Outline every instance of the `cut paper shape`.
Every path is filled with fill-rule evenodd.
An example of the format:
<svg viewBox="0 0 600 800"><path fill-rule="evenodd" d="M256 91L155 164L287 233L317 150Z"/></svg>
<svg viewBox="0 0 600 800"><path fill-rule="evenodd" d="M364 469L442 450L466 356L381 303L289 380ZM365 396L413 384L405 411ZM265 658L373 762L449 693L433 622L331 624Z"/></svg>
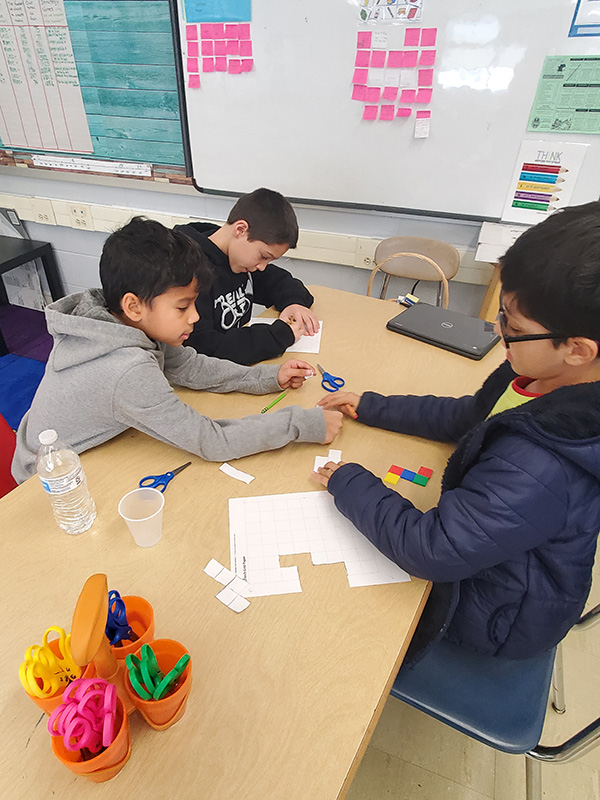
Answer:
<svg viewBox="0 0 600 800"><path fill-rule="evenodd" d="M380 111L380 120L390 121L394 119L395 111L395 105L382 105Z"/></svg>
<svg viewBox="0 0 600 800"><path fill-rule="evenodd" d="M202 58L202 64L203 72L215 72L215 60L212 58Z"/></svg>
<svg viewBox="0 0 600 800"><path fill-rule="evenodd" d="M376 120L378 111L378 106L366 105L364 109L362 119L365 120Z"/></svg>
<svg viewBox="0 0 600 800"><path fill-rule="evenodd" d="M242 59L242 72L248 72L252 70L253 66L253 60L254 59L251 58L247 59Z"/></svg>
<svg viewBox="0 0 600 800"><path fill-rule="evenodd" d="M250 33L250 23L238 23L238 38L241 40L247 40L251 38Z"/></svg>
<svg viewBox="0 0 600 800"><path fill-rule="evenodd" d="M251 483L256 477L235 468L226 462L220 466L219 470L231 477L241 481L247 484Z"/></svg>
<svg viewBox="0 0 600 800"><path fill-rule="evenodd" d="M357 48L370 48L372 39L372 31L359 31L357 35Z"/></svg>
<svg viewBox="0 0 600 800"><path fill-rule="evenodd" d="M220 56L215 58L215 71L226 72L227 70L227 58L224 56Z"/></svg>
<svg viewBox="0 0 600 800"><path fill-rule="evenodd" d="M435 46L436 42L437 32L437 28L423 28L421 34L420 41L421 47L431 47Z"/></svg>
<svg viewBox="0 0 600 800"><path fill-rule="evenodd" d="M420 66L433 66L435 62L436 54L436 50L422 50L418 62Z"/></svg>
<svg viewBox="0 0 600 800"><path fill-rule="evenodd" d="M411 113L412 113L412 109L408 108L398 108L397 111L396 116L399 117L410 117Z"/></svg>
<svg viewBox="0 0 600 800"><path fill-rule="evenodd" d="M238 27L238 23L225 23L225 36L229 39L239 39Z"/></svg>
<svg viewBox="0 0 600 800"><path fill-rule="evenodd" d="M215 597L226 606L238 613L244 610L249 606L249 601L239 595L228 587L224 587Z"/></svg>
<svg viewBox="0 0 600 800"><path fill-rule="evenodd" d="M202 23L200 26L200 33L201 39L213 39L213 23Z"/></svg>
<svg viewBox="0 0 600 800"><path fill-rule="evenodd" d="M328 455L330 460L335 462L336 463L340 463L338 462L342 460L342 451L337 449L330 449Z"/></svg>
<svg viewBox="0 0 600 800"><path fill-rule="evenodd" d="M386 55L386 51L382 50L371 50L370 66L376 68L381 68L385 67Z"/></svg>
<svg viewBox="0 0 600 800"><path fill-rule="evenodd" d="M353 85L352 97L351 99L364 102L366 99L366 91L367 87L364 85Z"/></svg>
<svg viewBox="0 0 600 800"><path fill-rule="evenodd" d="M394 86L388 86L383 89L382 96L382 100L388 100L395 101L397 97L398 91L398 87Z"/></svg>
<svg viewBox="0 0 600 800"><path fill-rule="evenodd" d="M429 110L418 110L416 113L416 118L419 119L429 119L431 116L431 111Z"/></svg>
<svg viewBox="0 0 600 800"><path fill-rule="evenodd" d="M251 589L248 583L240 577L236 575L226 587L230 589L240 596L245 597L251 593Z"/></svg>
<svg viewBox="0 0 600 800"><path fill-rule="evenodd" d="M419 54L417 50L413 50L411 51L402 51L402 62L401 66L405 68L411 68L416 66Z"/></svg>
<svg viewBox="0 0 600 800"><path fill-rule="evenodd" d="M313 471L316 472L318 468L324 466L327 462L331 462L338 463L342 460L342 451L338 450L330 449L327 456L316 456L314 462Z"/></svg>
<svg viewBox="0 0 600 800"><path fill-rule="evenodd" d="M213 38L217 39L221 39L225 38L225 32L223 23L213 23Z"/></svg>
<svg viewBox="0 0 600 800"><path fill-rule="evenodd" d="M406 103L410 103L415 102L416 94L416 89L402 89L400 96L400 102Z"/></svg>
<svg viewBox="0 0 600 800"><path fill-rule="evenodd" d="M368 80L368 69L355 69L353 74L352 83L355 84L366 84Z"/></svg>
<svg viewBox="0 0 600 800"><path fill-rule="evenodd" d="M224 40L219 40L214 43L214 53L219 56L226 55L227 51L227 42Z"/></svg>
<svg viewBox="0 0 600 800"><path fill-rule="evenodd" d="M394 485L398 483L400 476L396 474L392 473L388 471L383 480L386 482Z"/></svg>
<svg viewBox="0 0 600 800"><path fill-rule="evenodd" d="M187 58L187 71L191 73L198 73L199 71L198 58Z"/></svg>
<svg viewBox="0 0 600 800"><path fill-rule="evenodd" d="M199 54L198 43L197 41L192 41L187 44L187 57L198 57Z"/></svg>
<svg viewBox="0 0 600 800"><path fill-rule="evenodd" d="M415 102L418 103L426 103L430 102L432 94L432 89L428 88L422 88L417 91Z"/></svg>
<svg viewBox="0 0 600 800"><path fill-rule="evenodd" d="M210 56L214 55L214 42L211 40L203 40L201 50L203 56Z"/></svg>
<svg viewBox="0 0 600 800"><path fill-rule="evenodd" d="M231 74L240 74L242 71L242 67L240 59L230 59L228 63L228 72Z"/></svg>
<svg viewBox="0 0 600 800"><path fill-rule="evenodd" d="M248 57L253 55L253 46L250 40L239 41L239 52L240 56Z"/></svg>
<svg viewBox="0 0 600 800"><path fill-rule="evenodd" d="M198 31L196 25L186 25L186 41L198 41Z"/></svg>
<svg viewBox="0 0 600 800"><path fill-rule="evenodd" d="M405 32L404 42L404 46L418 46L420 41L421 35L421 28L407 28Z"/></svg>
<svg viewBox="0 0 600 800"><path fill-rule="evenodd" d="M198 74L190 74L188 77L188 88L192 89L196 89L200 88L200 79Z"/></svg>
<svg viewBox="0 0 600 800"><path fill-rule="evenodd" d="M433 82L433 69L418 69L418 87L427 86L432 86Z"/></svg>
<svg viewBox="0 0 600 800"><path fill-rule="evenodd" d="M205 573L216 580L223 585L230 583L236 576L232 571L225 567L213 558L207 564L204 569Z"/></svg>
<svg viewBox="0 0 600 800"><path fill-rule="evenodd" d="M355 67L368 67L370 63L371 51L369 50L357 50L356 54L355 63Z"/></svg>
<svg viewBox="0 0 600 800"><path fill-rule="evenodd" d="M379 102L380 97L381 93L381 89L378 87L367 87L366 92L366 101L369 103L375 103Z"/></svg>
<svg viewBox="0 0 600 800"><path fill-rule="evenodd" d="M388 57L387 64L388 68L398 68L403 66L403 51L391 51L388 53Z"/></svg>
<svg viewBox="0 0 600 800"><path fill-rule="evenodd" d="M232 55L236 56L240 54L240 43L238 39L229 39L226 43L226 52L228 55Z"/></svg>

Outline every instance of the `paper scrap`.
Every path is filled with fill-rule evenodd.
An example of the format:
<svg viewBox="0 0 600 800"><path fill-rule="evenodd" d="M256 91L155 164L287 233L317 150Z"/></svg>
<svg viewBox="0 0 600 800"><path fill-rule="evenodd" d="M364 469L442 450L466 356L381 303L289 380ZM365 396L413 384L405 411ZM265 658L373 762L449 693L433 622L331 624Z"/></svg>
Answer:
<svg viewBox="0 0 600 800"><path fill-rule="evenodd" d="M241 481L247 484L251 483L255 478L255 477L233 467L226 462L220 466L219 470L231 477Z"/></svg>
<svg viewBox="0 0 600 800"><path fill-rule="evenodd" d="M249 601L232 590L227 586L216 595L216 598L229 608L237 613L239 613L244 610L250 605Z"/></svg>
<svg viewBox="0 0 600 800"><path fill-rule="evenodd" d="M208 563L204 569L205 573L223 585L229 584L234 578L236 574L221 564L216 559L212 558Z"/></svg>
<svg viewBox="0 0 600 800"><path fill-rule="evenodd" d="M227 588L233 591L240 596L245 597L251 593L251 588L249 584L239 576L235 575L231 581L227 584Z"/></svg>
<svg viewBox="0 0 600 800"><path fill-rule="evenodd" d="M330 449L327 456L316 456L314 462L313 471L315 472L321 467L325 466L326 463L330 462L339 463L342 459L342 451Z"/></svg>

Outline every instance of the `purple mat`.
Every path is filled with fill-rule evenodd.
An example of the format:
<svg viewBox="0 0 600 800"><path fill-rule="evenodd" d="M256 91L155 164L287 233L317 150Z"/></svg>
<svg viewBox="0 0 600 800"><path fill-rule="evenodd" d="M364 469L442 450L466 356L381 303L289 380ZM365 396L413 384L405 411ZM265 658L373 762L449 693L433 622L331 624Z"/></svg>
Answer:
<svg viewBox="0 0 600 800"><path fill-rule="evenodd" d="M53 341L47 330L44 312L12 305L0 305L0 329L3 334L10 354L46 362L52 347Z"/></svg>

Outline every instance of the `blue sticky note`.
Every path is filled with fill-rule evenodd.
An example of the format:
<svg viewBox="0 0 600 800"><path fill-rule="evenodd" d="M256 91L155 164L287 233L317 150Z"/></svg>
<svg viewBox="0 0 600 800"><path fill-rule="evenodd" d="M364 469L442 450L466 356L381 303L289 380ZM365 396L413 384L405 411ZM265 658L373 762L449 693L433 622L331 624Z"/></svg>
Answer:
<svg viewBox="0 0 600 800"><path fill-rule="evenodd" d="M186 23L243 22L250 22L252 17L251 12L251 0L184 0Z"/></svg>

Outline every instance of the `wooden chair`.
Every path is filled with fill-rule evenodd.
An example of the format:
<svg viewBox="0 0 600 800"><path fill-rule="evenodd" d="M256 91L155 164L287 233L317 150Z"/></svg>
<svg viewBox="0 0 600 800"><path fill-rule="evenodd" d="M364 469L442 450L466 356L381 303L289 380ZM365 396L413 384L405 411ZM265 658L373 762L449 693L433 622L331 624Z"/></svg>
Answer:
<svg viewBox="0 0 600 800"><path fill-rule="evenodd" d="M366 295L370 296L375 275L380 271L385 274L379 297L385 298L389 282L391 276L418 280L439 282L437 297L437 306L448 307L449 293L448 281L456 275L460 264L460 256L456 248L444 242L427 238L406 236L388 238L380 242L376 249L374 260L376 265L370 274Z"/></svg>

